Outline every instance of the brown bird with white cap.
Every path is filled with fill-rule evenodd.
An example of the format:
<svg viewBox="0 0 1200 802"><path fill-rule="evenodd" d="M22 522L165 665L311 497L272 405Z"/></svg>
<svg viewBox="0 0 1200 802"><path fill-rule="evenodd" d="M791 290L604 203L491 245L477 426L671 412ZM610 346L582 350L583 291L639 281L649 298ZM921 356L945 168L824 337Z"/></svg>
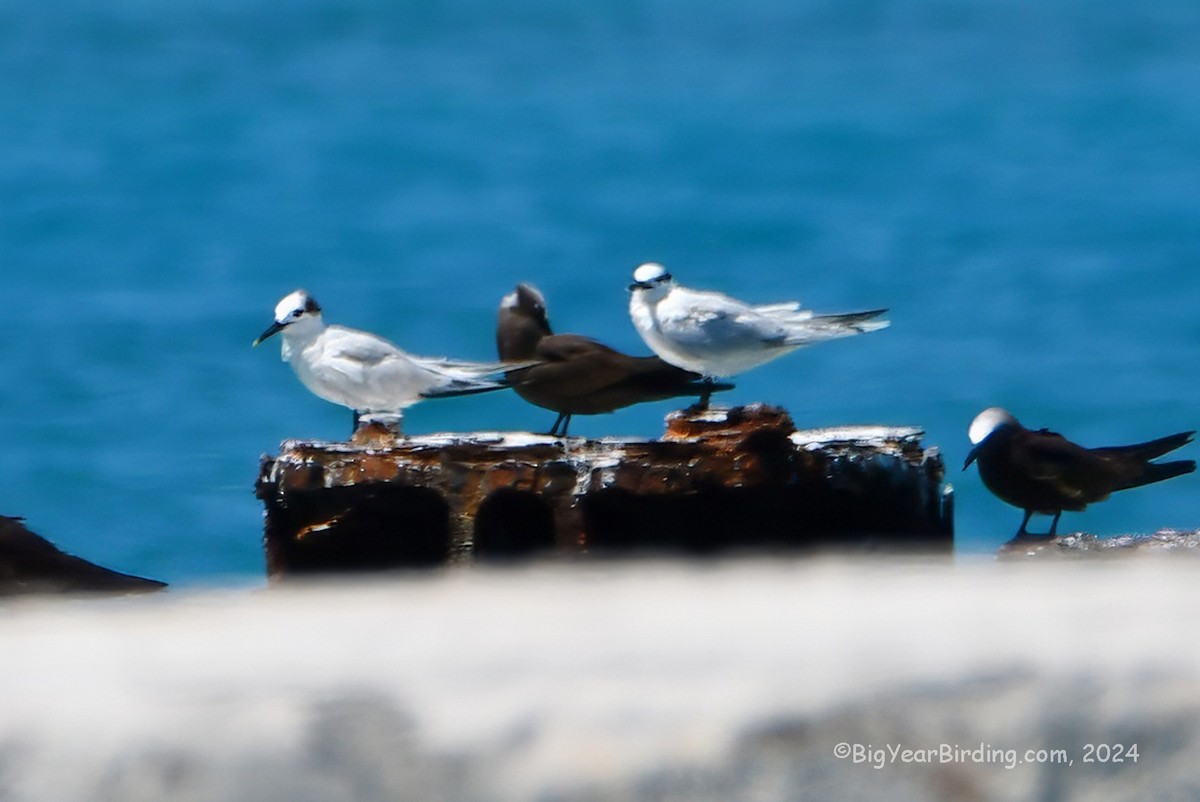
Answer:
<svg viewBox="0 0 1200 802"><path fill-rule="evenodd" d="M1024 518L1014 540L1036 537L1025 530L1033 513L1054 515L1047 537L1054 537L1062 511L1082 511L1090 504L1107 499L1111 493L1161 481L1194 471L1197 464L1192 460L1157 462L1150 461L1191 442L1194 432L1184 432L1144 443L1117 447L1085 448L1048 429L1032 430L1026 428L1008 411L997 406L982 411L971 424L968 434L974 447L967 457L963 470L976 461L983 484L1001 500L1024 510Z"/></svg>
<svg viewBox="0 0 1200 802"><path fill-rule="evenodd" d="M589 338L573 334L554 334L548 321L544 295L530 284L522 283L502 300L498 314L496 337L499 358L505 361L537 361L536 365L507 373L507 377L514 390L528 402L559 413L548 434L565 437L572 416L608 413L633 404L685 396L705 396L714 391L731 389L733 384L713 384L702 382L699 374L673 366L654 356L636 357L622 353Z"/></svg>

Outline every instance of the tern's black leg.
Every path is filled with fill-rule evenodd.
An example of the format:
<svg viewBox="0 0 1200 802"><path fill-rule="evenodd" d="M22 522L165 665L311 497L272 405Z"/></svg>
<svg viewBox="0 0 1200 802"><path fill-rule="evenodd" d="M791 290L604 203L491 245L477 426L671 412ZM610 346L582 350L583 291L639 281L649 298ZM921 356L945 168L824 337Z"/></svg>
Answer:
<svg viewBox="0 0 1200 802"><path fill-rule="evenodd" d="M1060 509L1055 515L1052 522L1049 532L1049 537L1054 538L1056 535L1056 531L1059 520L1061 518L1062 512Z"/></svg>
<svg viewBox="0 0 1200 802"><path fill-rule="evenodd" d="M559 436L558 430L560 425L564 423L564 421L568 416L564 413L559 413L559 414L551 428L548 432L549 436ZM564 428L564 437L565 435L565 426Z"/></svg>
<svg viewBox="0 0 1200 802"><path fill-rule="evenodd" d="M710 399L713 391L712 387L715 381L710 377L705 377L701 383L703 389L699 398L694 404L689 406L685 411L690 414L693 414L706 411L709 407Z"/></svg>
<svg viewBox="0 0 1200 802"><path fill-rule="evenodd" d="M572 417L571 413L564 413L564 418L562 426L561 436L565 439L568 435L568 427Z"/></svg>

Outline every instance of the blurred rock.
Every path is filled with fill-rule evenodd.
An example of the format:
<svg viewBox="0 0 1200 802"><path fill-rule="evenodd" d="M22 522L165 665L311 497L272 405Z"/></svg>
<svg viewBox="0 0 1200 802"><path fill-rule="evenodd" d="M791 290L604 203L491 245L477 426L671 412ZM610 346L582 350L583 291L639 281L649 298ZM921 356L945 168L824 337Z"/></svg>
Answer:
<svg viewBox="0 0 1200 802"><path fill-rule="evenodd" d="M1134 555L1177 554L1200 556L1200 531L1185 531L1166 529L1147 535L1126 535L1101 538L1089 533L1075 533L1049 538L1029 538L1011 541L1000 547L999 556L1006 559L1047 558L1116 558Z"/></svg>

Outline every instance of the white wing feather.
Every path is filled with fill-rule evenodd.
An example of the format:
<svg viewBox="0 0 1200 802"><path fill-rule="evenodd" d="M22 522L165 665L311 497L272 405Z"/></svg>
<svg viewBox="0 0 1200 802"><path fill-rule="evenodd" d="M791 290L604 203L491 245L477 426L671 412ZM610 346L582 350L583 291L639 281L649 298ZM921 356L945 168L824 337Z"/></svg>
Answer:
<svg viewBox="0 0 1200 802"><path fill-rule="evenodd" d="M762 314L755 308L719 293L699 292L678 288L658 306L658 314L663 330L684 347L693 347L718 344L724 347L781 344L788 335L788 329L777 320Z"/></svg>

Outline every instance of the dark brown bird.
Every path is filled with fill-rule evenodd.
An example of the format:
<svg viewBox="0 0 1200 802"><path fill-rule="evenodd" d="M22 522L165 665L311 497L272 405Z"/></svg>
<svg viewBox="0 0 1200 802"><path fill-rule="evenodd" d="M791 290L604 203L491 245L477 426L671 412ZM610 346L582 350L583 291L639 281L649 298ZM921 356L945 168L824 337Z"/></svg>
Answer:
<svg viewBox="0 0 1200 802"><path fill-rule="evenodd" d="M1082 447L1047 429L1031 430L1024 427L1006 410L994 406L981 412L970 425L969 436L974 446L963 467L977 461L981 479L987 488L1000 499L1024 510L1025 516L1014 539L1034 537L1025 529L1033 513L1054 515L1048 536L1053 538L1062 511L1082 511L1089 504L1107 499L1111 493L1160 481L1194 471L1197 465L1192 459L1156 463L1150 461L1191 442L1194 432L1184 432L1148 442L1126 446L1095 448Z"/></svg>
<svg viewBox="0 0 1200 802"><path fill-rule="evenodd" d="M514 390L529 403L557 412L558 417L548 434L566 437L571 416L608 413L633 404L684 396L704 397L715 391L731 389L733 385L707 382L698 374L671 365L656 357L635 357L624 354L589 338L572 334L553 334L547 318L545 299L535 287L523 283L502 300L499 310L496 336L498 353L502 361L539 361L537 365L509 372L507 376Z"/></svg>
<svg viewBox="0 0 1200 802"><path fill-rule="evenodd" d="M138 593L158 590L165 587L165 583L113 571L61 551L48 541L26 528L22 519L0 515L0 597L28 593Z"/></svg>

